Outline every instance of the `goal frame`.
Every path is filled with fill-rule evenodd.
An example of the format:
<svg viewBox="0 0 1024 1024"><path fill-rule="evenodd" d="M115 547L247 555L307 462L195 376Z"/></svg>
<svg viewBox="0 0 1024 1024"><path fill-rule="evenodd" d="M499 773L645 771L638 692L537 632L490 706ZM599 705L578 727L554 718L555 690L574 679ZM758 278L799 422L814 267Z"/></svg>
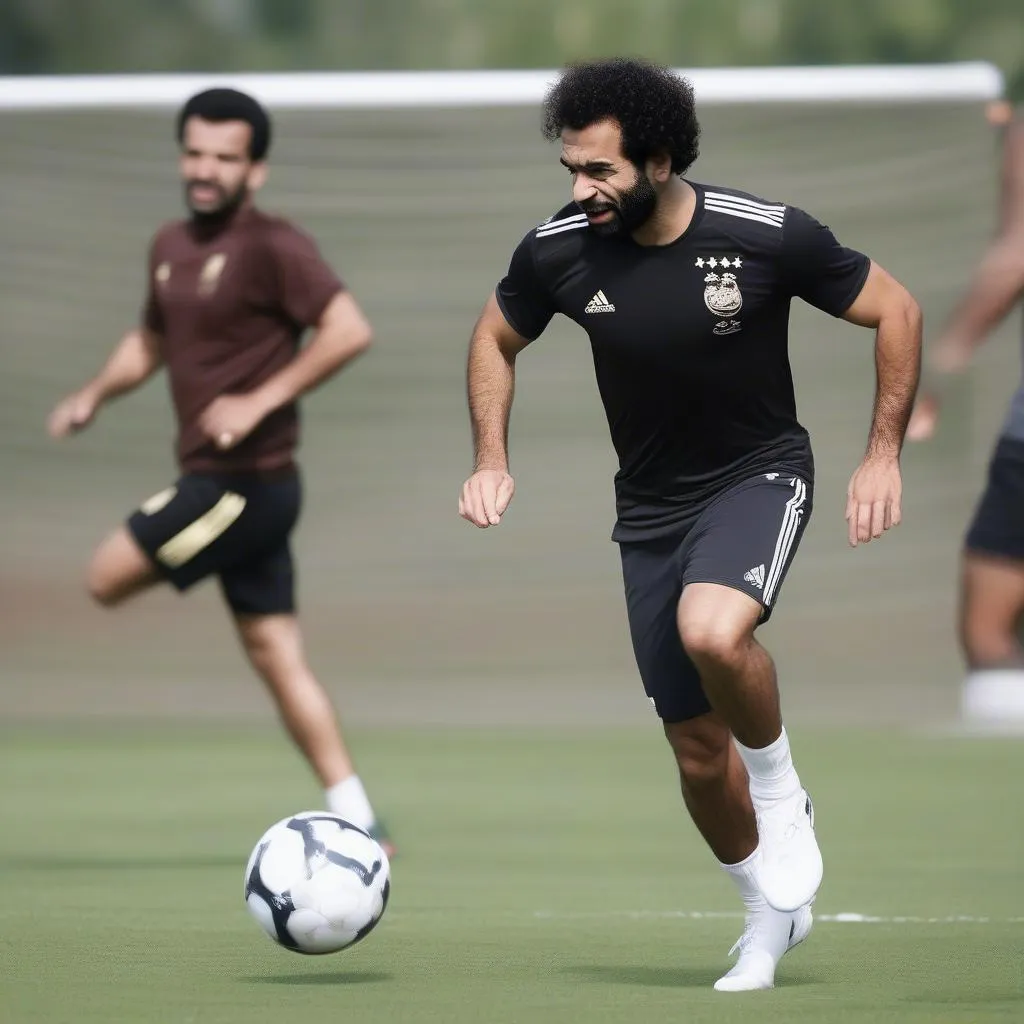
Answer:
<svg viewBox="0 0 1024 1024"><path fill-rule="evenodd" d="M497 106L525 106L539 102L558 74L558 70L463 71L131 74L52 76L0 76L0 110L138 109L175 107L193 93L211 85L231 86L246 91L274 109L462 108ZM692 82L699 105L794 103L990 102L1004 96L1004 77L995 65L982 61L941 64L714 68L676 69Z"/></svg>

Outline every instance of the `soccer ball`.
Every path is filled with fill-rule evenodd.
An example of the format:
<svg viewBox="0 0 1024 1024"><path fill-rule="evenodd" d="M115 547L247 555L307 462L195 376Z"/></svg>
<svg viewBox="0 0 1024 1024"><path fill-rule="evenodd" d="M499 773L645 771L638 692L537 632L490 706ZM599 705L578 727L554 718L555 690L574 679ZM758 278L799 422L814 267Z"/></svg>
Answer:
<svg viewBox="0 0 1024 1024"><path fill-rule="evenodd" d="M390 891L390 865L384 850L367 833L338 816L324 812L303 812L279 821L266 831L254 848L246 868L244 892L247 909L272 939L289 949L303 954L323 954L341 950L363 939L379 921L387 905Z"/></svg>

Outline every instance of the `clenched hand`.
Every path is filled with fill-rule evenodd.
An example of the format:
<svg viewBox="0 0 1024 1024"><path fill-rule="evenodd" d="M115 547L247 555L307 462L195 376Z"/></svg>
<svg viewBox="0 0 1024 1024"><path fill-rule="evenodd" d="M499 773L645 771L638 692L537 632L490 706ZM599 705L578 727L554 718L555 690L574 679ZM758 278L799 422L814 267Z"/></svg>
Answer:
<svg viewBox="0 0 1024 1024"><path fill-rule="evenodd" d="M198 423L204 434L222 450L227 450L239 444L256 428L266 415L266 410L260 400L254 395L222 395L215 399L200 415Z"/></svg>
<svg viewBox="0 0 1024 1024"><path fill-rule="evenodd" d="M459 500L459 515L480 528L498 525L514 494L514 481L511 475L504 471L484 469L476 472L464 483Z"/></svg>
<svg viewBox="0 0 1024 1024"><path fill-rule="evenodd" d="M100 405L99 401L88 389L71 394L60 401L48 418L47 427L49 434L54 438L64 438L87 427L95 417Z"/></svg>

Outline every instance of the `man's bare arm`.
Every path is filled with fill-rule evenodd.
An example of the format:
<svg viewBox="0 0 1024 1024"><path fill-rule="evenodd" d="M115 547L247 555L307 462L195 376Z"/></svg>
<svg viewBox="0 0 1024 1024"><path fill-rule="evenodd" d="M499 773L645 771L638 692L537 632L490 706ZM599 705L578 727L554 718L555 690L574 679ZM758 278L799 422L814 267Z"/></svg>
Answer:
<svg viewBox="0 0 1024 1024"><path fill-rule="evenodd" d="M199 427L222 449L232 448L246 438L267 416L325 382L369 347L372 340L371 327L352 295L347 292L339 292L328 304L318 321L313 339L282 369L250 393L220 395L200 414Z"/></svg>
<svg viewBox="0 0 1024 1024"><path fill-rule="evenodd" d="M852 323L876 329L875 356L877 382L871 428L864 458L852 476L848 489L846 515L849 544L866 543L902 521L902 483L899 458L919 380L922 326L921 312L917 303L905 288L877 264L872 263L867 279L858 297L843 316Z"/></svg>
<svg viewBox="0 0 1024 1024"><path fill-rule="evenodd" d="M877 264L872 263L868 276L859 295L844 315L844 319L861 326L875 329L876 394L866 457L899 458L919 380L922 342L922 317L920 307L904 286Z"/></svg>
<svg viewBox="0 0 1024 1024"><path fill-rule="evenodd" d="M82 389L92 392L100 404L133 390L146 381L162 364L158 336L145 327L139 327L126 333L95 378Z"/></svg>
<svg viewBox="0 0 1024 1024"><path fill-rule="evenodd" d="M464 485L459 502L460 515L480 527L498 524L513 495L514 483L509 473L508 432L514 392L516 356L530 343L509 325L492 294L486 303L472 335L467 366L467 393L474 448L474 473Z"/></svg>
<svg viewBox="0 0 1024 1024"><path fill-rule="evenodd" d="M1004 143L998 229L975 271L969 286L932 349L926 365L926 383L913 414L908 430L910 440L926 440L935 433L940 413L942 393L951 377L966 370L974 353L1007 314L1024 289L1024 119L1017 119L1007 130Z"/></svg>
<svg viewBox="0 0 1024 1024"><path fill-rule="evenodd" d="M127 332L113 351L98 374L81 388L65 398L55 408L48 421L49 432L55 437L63 437L88 425L103 404L140 386L162 365L159 337L146 327L138 327Z"/></svg>
<svg viewBox="0 0 1024 1024"><path fill-rule="evenodd" d="M372 341L372 328L351 293L339 292L328 304L316 326L314 336L289 364L260 387L256 392L265 411L264 415L292 402L304 394L320 385L369 348Z"/></svg>
<svg viewBox="0 0 1024 1024"><path fill-rule="evenodd" d="M956 371L965 365L975 350L1004 318L1024 291L1024 119L1018 119L1008 128L1004 144L1000 203L999 229L976 270L967 292L955 309L936 346L935 369Z"/></svg>
<svg viewBox="0 0 1024 1024"><path fill-rule="evenodd" d="M509 326L493 295L488 300L475 326L470 345L467 369L467 390L474 445L474 470L489 469L508 472L508 429L514 393L515 361L518 354L529 343Z"/></svg>

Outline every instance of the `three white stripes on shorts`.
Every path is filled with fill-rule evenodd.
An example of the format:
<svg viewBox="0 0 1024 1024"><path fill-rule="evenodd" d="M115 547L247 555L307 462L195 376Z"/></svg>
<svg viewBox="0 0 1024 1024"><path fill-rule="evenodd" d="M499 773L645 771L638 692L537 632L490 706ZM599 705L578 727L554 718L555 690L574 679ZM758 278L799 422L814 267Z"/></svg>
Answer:
<svg viewBox="0 0 1024 1024"><path fill-rule="evenodd" d="M766 607L770 606L795 541L803 515L806 498L806 484L798 478L793 478L794 494L786 503L780 530L776 543L773 557L764 586L763 601Z"/></svg>

